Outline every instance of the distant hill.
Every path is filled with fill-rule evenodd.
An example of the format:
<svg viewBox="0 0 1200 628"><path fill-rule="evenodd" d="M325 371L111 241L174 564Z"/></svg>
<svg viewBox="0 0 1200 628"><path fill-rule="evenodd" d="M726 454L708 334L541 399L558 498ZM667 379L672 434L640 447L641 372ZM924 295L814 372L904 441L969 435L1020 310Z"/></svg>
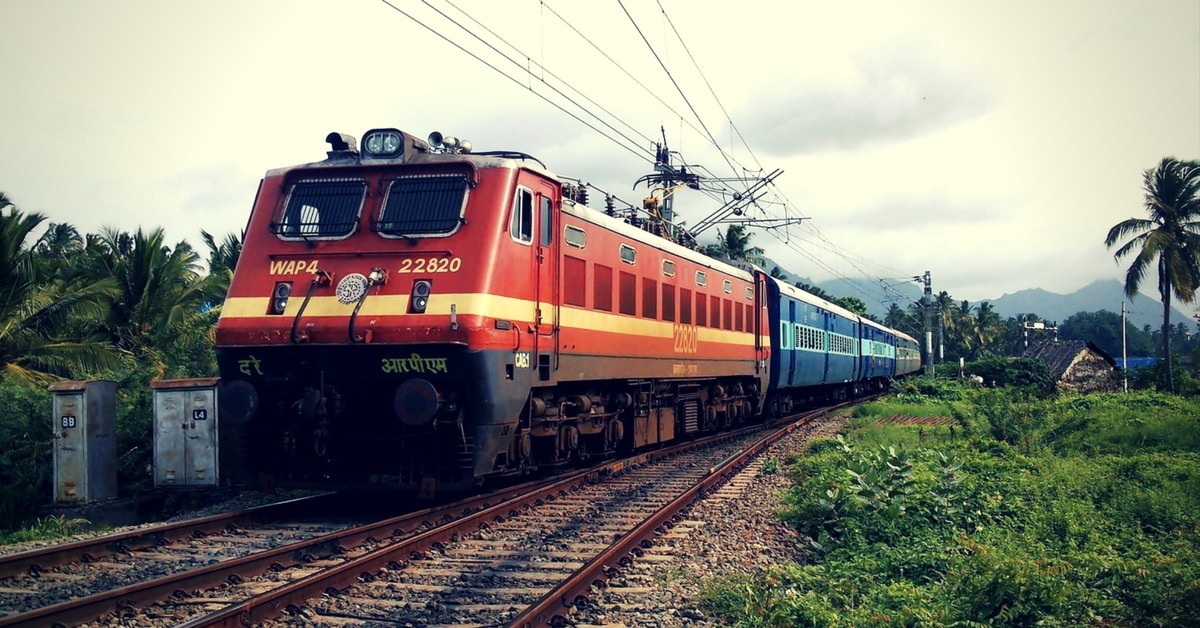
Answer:
<svg viewBox="0 0 1200 628"><path fill-rule="evenodd" d="M986 299L1002 318L1015 317L1019 314L1036 314L1041 320L1062 322L1076 312L1094 312L1102 310L1120 313L1122 300L1125 300L1123 284L1114 279L1096 281L1070 294L1059 294L1036 288L1023 290L993 299ZM895 302L904 308L921 297L924 288L916 282L889 282L887 286L879 281L860 278L838 279L815 283L809 278L789 273L784 269L787 283L793 284L797 281L816 286L834 297L855 296L865 301L869 313L882 320L890 303ZM1143 294L1127 304L1128 319L1138 330L1149 324L1153 330L1162 325L1161 304L1151 296ZM1197 327L1191 314L1176 307L1172 311L1172 324L1184 323L1194 332ZM769 270L778 264L767 258L763 267ZM971 306L976 306L982 301L972 301Z"/></svg>
<svg viewBox="0 0 1200 628"><path fill-rule="evenodd" d="M1001 316L1006 318L1025 313L1034 313L1044 320L1061 322L1076 312L1093 312L1101 310L1117 313L1121 312L1121 302L1125 300L1123 284L1114 279L1096 281L1070 294L1059 294L1040 289L1028 289L1005 295L989 301ZM1162 326L1162 304L1151 296L1142 294L1131 302L1127 302L1128 319L1138 330L1149 324L1154 330ZM1174 307L1171 316L1171 324L1186 323L1190 330L1196 330L1195 321L1190 314Z"/></svg>

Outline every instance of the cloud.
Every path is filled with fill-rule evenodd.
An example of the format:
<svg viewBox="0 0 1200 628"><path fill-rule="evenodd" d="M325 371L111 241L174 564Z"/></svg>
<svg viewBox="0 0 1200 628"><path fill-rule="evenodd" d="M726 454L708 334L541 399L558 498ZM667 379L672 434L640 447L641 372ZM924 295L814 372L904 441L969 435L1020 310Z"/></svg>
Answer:
<svg viewBox="0 0 1200 628"><path fill-rule="evenodd" d="M736 119L752 121L746 130L766 149L781 157L835 150L850 150L905 141L979 117L991 108L995 99L987 85L965 67L954 66L954 56L932 51L926 45L882 45L869 53L854 55L841 73L829 76L797 78L804 83L777 91L772 96L752 101L734 115Z"/></svg>

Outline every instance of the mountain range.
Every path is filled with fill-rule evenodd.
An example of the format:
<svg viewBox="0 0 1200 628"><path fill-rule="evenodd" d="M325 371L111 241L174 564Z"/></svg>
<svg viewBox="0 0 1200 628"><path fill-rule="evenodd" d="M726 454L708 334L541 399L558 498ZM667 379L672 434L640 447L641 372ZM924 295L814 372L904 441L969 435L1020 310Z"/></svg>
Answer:
<svg viewBox="0 0 1200 628"><path fill-rule="evenodd" d="M1162 304L1153 297L1142 293L1132 301L1126 300L1122 282L1113 279L1095 281L1069 294L1060 294L1037 288L1027 289L995 298L971 301L973 307L986 300L1002 318L1016 317L1020 314L1036 314L1041 320L1061 323L1076 312L1093 312L1104 310L1120 314L1121 304L1125 300L1128 320L1136 328L1141 329L1148 325L1153 329L1161 328L1162 321ZM921 297L924 285L915 281L885 283L878 280L847 278L817 282L785 272L787 282L794 284L797 280L815 286L835 297L856 296L865 302L868 312L881 320L893 301L904 308ZM1172 307L1171 324L1185 323L1190 331L1197 331L1196 321L1190 312ZM764 268L769 270L777 265L768 259Z"/></svg>

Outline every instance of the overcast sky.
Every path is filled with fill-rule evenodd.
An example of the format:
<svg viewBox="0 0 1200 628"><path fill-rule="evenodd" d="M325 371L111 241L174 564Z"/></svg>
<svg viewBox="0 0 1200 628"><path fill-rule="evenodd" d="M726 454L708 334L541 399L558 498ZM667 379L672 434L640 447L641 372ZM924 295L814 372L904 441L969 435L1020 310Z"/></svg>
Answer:
<svg viewBox="0 0 1200 628"><path fill-rule="evenodd" d="M538 156L554 172L594 183L631 202L646 194L632 183L651 168L645 157L662 133L688 164L701 164L720 177L783 169L773 193L751 215L802 216L808 220L785 231L754 230L753 242L791 271L821 281L837 275L895 279L931 271L935 289L974 302L1033 287L1068 294L1100 278L1124 278L1102 240L1113 223L1142 215L1142 172L1167 156L1200 159L1200 0L864 1L859 2L626 0L620 2L429 0L435 6L481 35L493 31L498 48L522 60L518 68L415 0L260 0L55 2L4 0L0 3L0 187L20 208L87 231L164 227L169 241L187 240L199 249L201 228L220 236L243 229L260 178L267 169L323 159L325 134L334 130L359 136L368 128L395 126L422 137L434 130L471 140L477 150L518 150ZM676 198L681 218L694 225L717 207L706 195L686 190ZM508 73L508 79L400 12L404 11ZM605 118L605 124L579 111L549 85ZM587 120L591 129L558 107Z"/></svg>

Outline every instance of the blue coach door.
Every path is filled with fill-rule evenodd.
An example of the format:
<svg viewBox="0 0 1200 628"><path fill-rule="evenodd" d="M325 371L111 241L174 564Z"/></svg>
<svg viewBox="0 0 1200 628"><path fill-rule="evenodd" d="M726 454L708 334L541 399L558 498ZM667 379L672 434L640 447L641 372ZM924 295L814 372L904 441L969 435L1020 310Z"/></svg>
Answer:
<svg viewBox="0 0 1200 628"><path fill-rule="evenodd" d="M796 308L796 302L789 299L788 306L789 313L787 319L787 324L784 328L784 334L787 339L782 345L788 348L787 352L789 363L789 369L786 382L788 386L794 386L795 384L797 354L795 332Z"/></svg>
<svg viewBox="0 0 1200 628"><path fill-rule="evenodd" d="M832 314L827 311L822 311L823 317L822 328L824 332L822 335L824 362L824 367L822 375L822 382L827 384L829 383L831 339L830 335L832 331Z"/></svg>

